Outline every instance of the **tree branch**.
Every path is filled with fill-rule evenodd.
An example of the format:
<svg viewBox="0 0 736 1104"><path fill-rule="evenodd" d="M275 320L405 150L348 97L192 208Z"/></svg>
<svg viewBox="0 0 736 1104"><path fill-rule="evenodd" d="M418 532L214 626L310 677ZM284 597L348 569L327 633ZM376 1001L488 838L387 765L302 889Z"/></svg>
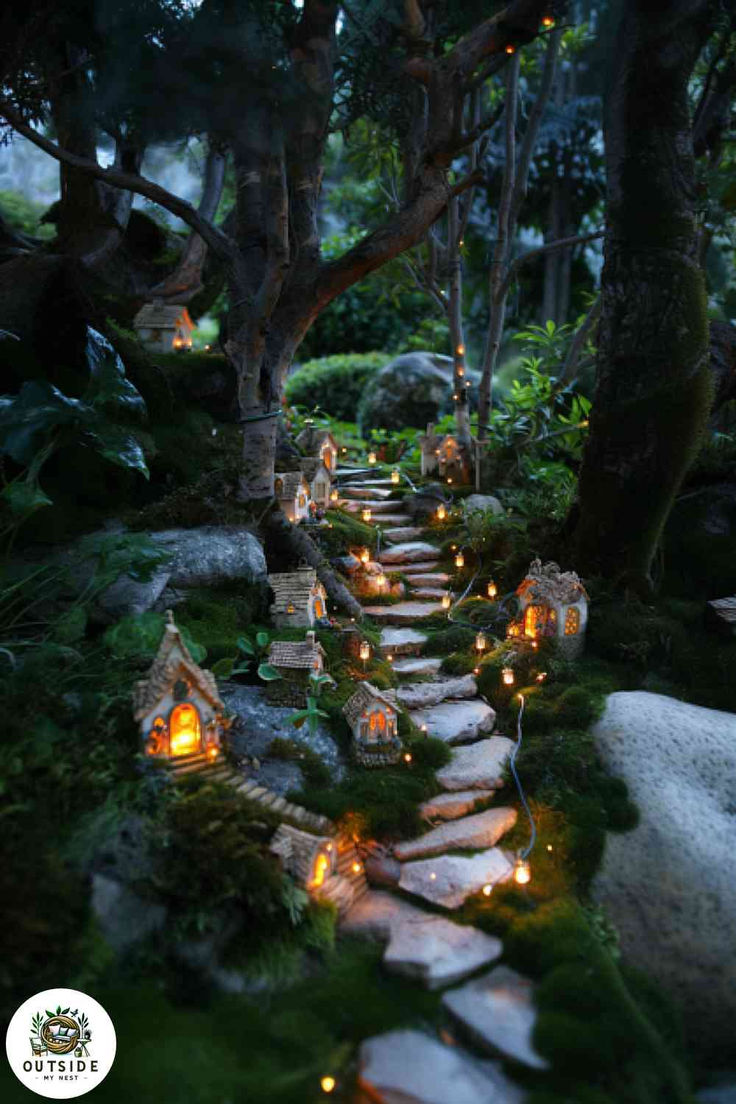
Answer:
<svg viewBox="0 0 736 1104"><path fill-rule="evenodd" d="M509 267L508 272L502 286L502 290L505 294L518 276L520 269L530 262L548 254L557 252L603 237L605 231L601 230L589 234L572 236L547 243L516 258Z"/></svg>
<svg viewBox="0 0 736 1104"><path fill-rule="evenodd" d="M181 219L201 236L214 253L229 262L234 256L234 244L207 219L202 218L195 208L180 197L141 175L125 172L112 168L104 168L93 161L70 152L48 139L26 123L20 112L5 101L0 101L0 116L6 119L12 128L39 148L63 164L81 170L111 186L128 190L151 200Z"/></svg>

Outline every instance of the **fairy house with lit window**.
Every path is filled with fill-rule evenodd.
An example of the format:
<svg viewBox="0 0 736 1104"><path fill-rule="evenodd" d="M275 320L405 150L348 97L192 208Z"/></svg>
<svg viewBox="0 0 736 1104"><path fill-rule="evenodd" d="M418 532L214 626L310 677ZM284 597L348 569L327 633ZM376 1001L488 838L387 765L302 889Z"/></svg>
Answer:
<svg viewBox="0 0 736 1104"><path fill-rule="evenodd" d="M219 696L214 675L195 663L174 621L172 611L167 611L164 635L147 677L135 684L133 691L134 718L139 725L146 755L164 760L199 754L214 758L219 754L223 732L229 726L225 716L225 707Z"/></svg>
<svg viewBox="0 0 736 1104"><path fill-rule="evenodd" d="M359 764L366 767L377 767L397 763L401 754L401 743L398 733L398 711L394 702L383 692L367 681L363 681L345 704L342 711L352 731L354 757Z"/></svg>
<svg viewBox="0 0 736 1104"><path fill-rule="evenodd" d="M472 481L475 464L475 441L469 451L454 434L435 434L434 425L429 423L425 434L419 437L421 464L421 475L426 476L435 474L444 480L450 480L457 484L466 484Z"/></svg>
<svg viewBox="0 0 736 1104"><path fill-rule="evenodd" d="M291 523L299 523L310 516L310 484L302 471L276 473L274 483L274 492L281 509Z"/></svg>
<svg viewBox="0 0 736 1104"><path fill-rule="evenodd" d="M334 474L337 467L338 446L335 439L329 430L318 428L308 424L296 437L296 444L303 452L306 457L317 458L322 461L329 473Z"/></svg>
<svg viewBox="0 0 736 1104"><path fill-rule="evenodd" d="M161 299L144 305L134 317L133 324L136 333L143 345L152 351L165 352L192 349L192 334L195 326L185 306L165 304Z"/></svg>
<svg viewBox="0 0 736 1104"><path fill-rule="evenodd" d="M280 678L268 682L266 686L267 697L273 705L287 705L302 709L306 703L310 674L324 674L325 650L317 640L314 631L308 631L303 641L273 641L270 646L267 663L278 671Z"/></svg>
<svg viewBox="0 0 736 1104"><path fill-rule="evenodd" d="M332 488L332 480L330 472L322 460L317 457L307 457L300 460L300 467L309 484L310 490L310 497L316 508L320 510L328 510L330 503L330 495Z"/></svg>
<svg viewBox="0 0 736 1104"><path fill-rule="evenodd" d="M274 600L270 608L271 619L277 628L303 627L309 628L327 616L327 595L324 587L317 577L316 569L303 564L293 572L275 573L268 576L268 582L274 594Z"/></svg>
<svg viewBox="0 0 736 1104"><path fill-rule="evenodd" d="M297 885L316 899L333 902L342 916L367 889L363 866L352 843L345 838L314 835L287 824L282 824L271 839L270 850L279 860L282 870L292 878Z"/></svg>
<svg viewBox="0 0 736 1104"><path fill-rule="evenodd" d="M530 566L526 576L517 589L520 611L519 617L509 627L509 635L530 639L551 638L555 640L560 650L571 659L577 657L582 651L588 614L588 596L578 575L574 572L563 572L555 562L549 562L543 565L539 559L535 559Z"/></svg>

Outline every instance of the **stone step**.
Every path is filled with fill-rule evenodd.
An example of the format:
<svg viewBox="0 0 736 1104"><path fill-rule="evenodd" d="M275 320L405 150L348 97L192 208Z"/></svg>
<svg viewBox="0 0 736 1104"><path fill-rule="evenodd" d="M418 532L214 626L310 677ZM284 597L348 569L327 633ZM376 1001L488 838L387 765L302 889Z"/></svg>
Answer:
<svg viewBox="0 0 736 1104"><path fill-rule="evenodd" d="M340 929L343 933L363 936L387 941L383 962L388 971L417 980L430 990L457 982L499 958L503 950L501 941L470 926L457 924L441 916L429 914L416 906L385 891L369 889L362 899L351 908L341 922Z"/></svg>
<svg viewBox="0 0 736 1104"><path fill-rule="evenodd" d="M477 699L468 701L445 701L429 708L415 710L409 713L412 722L419 728L425 726L429 736L439 739L449 744L466 743L479 739L493 730L496 715L494 710L483 701Z"/></svg>
<svg viewBox="0 0 736 1104"><path fill-rule="evenodd" d="M446 854L451 851L480 849L493 847L516 823L517 815L516 810L510 807L498 807L443 824L416 839L397 843L394 847L394 854L402 863L410 860Z"/></svg>
<svg viewBox="0 0 736 1104"><path fill-rule="evenodd" d="M426 634L417 630L387 627L382 630L380 638L380 650L384 656L417 656L428 639Z"/></svg>
<svg viewBox="0 0 736 1104"><path fill-rule="evenodd" d="M346 491L344 498L344 508L350 512L358 512L364 509L370 509L373 515L388 515L402 519L406 518L408 521L408 516L401 509L399 503L391 500L378 500L370 499L356 500L350 499Z"/></svg>
<svg viewBox="0 0 736 1104"><path fill-rule="evenodd" d="M436 556L439 550L434 545L420 541L413 541L399 544L383 550L379 557L379 561L385 565L400 565L420 562Z"/></svg>
<svg viewBox="0 0 736 1104"><path fill-rule="evenodd" d="M503 736L494 736L468 747L453 749L451 762L438 770L436 776L439 783L445 790L456 792L472 789L491 790L502 784L502 776L515 742Z"/></svg>
<svg viewBox="0 0 736 1104"><path fill-rule="evenodd" d="M414 600L428 600L441 601L446 592L444 589L425 587L415 587L410 583L410 597Z"/></svg>
<svg viewBox="0 0 736 1104"><path fill-rule="evenodd" d="M373 516L370 523L371 525L381 526L385 536L389 528L403 528L409 527L410 520L406 515L399 513L394 513L390 514L386 513ZM388 528L383 529L384 525ZM423 529L418 532L423 532Z"/></svg>
<svg viewBox="0 0 736 1104"><path fill-rule="evenodd" d="M439 566L437 559L426 562L411 562L401 566L401 570L405 575L410 576L416 575L432 571Z"/></svg>
<svg viewBox="0 0 736 1104"><path fill-rule="evenodd" d="M441 572L416 572L412 571L404 571L411 586L414 587L442 588L443 593L451 581L451 577L447 573Z"/></svg>
<svg viewBox="0 0 736 1104"><path fill-rule="evenodd" d="M539 1070L549 1069L549 1062L534 1049L532 1040L537 1014L534 1002L534 986L532 981L506 966L499 966L483 977L466 983L443 996L442 1003L454 1017L472 1034L474 1041L494 1054L500 1053L505 1057Z"/></svg>
<svg viewBox="0 0 736 1104"><path fill-rule="evenodd" d="M400 526L384 529L383 534L385 539L392 543L399 543L407 541L411 541L420 537L424 531L423 528L409 525Z"/></svg>
<svg viewBox="0 0 736 1104"><path fill-rule="evenodd" d="M385 500L391 498L393 491L389 479L388 486L380 486L375 483L351 486L337 487L341 494L352 499L362 499ZM395 500L398 506L400 500Z"/></svg>
<svg viewBox="0 0 736 1104"><path fill-rule="evenodd" d="M379 606L363 606L365 615L380 623L398 625L411 624L428 618L441 611L441 605L437 603L405 601L393 605Z"/></svg>
<svg viewBox="0 0 736 1104"><path fill-rule="evenodd" d="M432 657L410 657L394 660L392 666L394 671L401 677L432 676L439 674L442 661L440 658Z"/></svg>
<svg viewBox="0 0 736 1104"><path fill-rule="evenodd" d="M419 811L422 817L429 821L440 820L449 821L464 817L473 812L476 805L481 802L489 799L495 791L487 791L477 789L452 792L446 792L429 799L419 806Z"/></svg>
<svg viewBox="0 0 736 1104"><path fill-rule="evenodd" d="M521 1104L526 1094L511 1082L493 1062L477 1059L459 1046L450 1046L423 1032L411 1029L400 1029L364 1040L360 1045L358 1083L364 1093L376 1104L477 1104Z"/></svg>
<svg viewBox="0 0 736 1104"><path fill-rule="evenodd" d="M432 858L406 862L401 865L399 888L408 893L450 910L459 908L470 896L481 892L486 885L493 886L510 878L513 872L512 864L500 848L494 847L471 856L451 855L442 855Z"/></svg>
<svg viewBox="0 0 736 1104"><path fill-rule="evenodd" d="M437 705L446 700L469 699L476 697L477 693L477 685L475 679L472 675L439 678L432 682L409 684L399 687L397 694L399 703L406 709L422 709Z"/></svg>

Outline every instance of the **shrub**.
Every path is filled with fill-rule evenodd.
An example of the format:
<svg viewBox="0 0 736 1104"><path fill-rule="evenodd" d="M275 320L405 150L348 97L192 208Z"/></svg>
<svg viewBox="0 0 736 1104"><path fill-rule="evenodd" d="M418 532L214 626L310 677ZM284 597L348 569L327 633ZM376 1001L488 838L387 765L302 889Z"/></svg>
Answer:
<svg viewBox="0 0 736 1104"><path fill-rule="evenodd" d="M345 421L354 419L359 400L367 380L380 368L389 361L390 357L378 352L359 354L339 354L305 362L288 380L286 386L286 397L289 403L312 409L316 407L333 417Z"/></svg>

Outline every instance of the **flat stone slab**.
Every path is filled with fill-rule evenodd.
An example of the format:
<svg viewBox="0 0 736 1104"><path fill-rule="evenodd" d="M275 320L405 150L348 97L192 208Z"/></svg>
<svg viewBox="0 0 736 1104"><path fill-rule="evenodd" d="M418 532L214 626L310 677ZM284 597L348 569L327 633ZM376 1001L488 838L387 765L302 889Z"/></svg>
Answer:
<svg viewBox="0 0 736 1104"><path fill-rule="evenodd" d="M469 742L480 738L493 730L496 716L495 712L491 707L481 700L444 702L437 705L410 712L411 721L419 728L426 725L428 735L450 744ZM468 783L456 788L468 788Z"/></svg>
<svg viewBox="0 0 736 1104"><path fill-rule="evenodd" d="M459 908L469 896L480 892L485 884L494 885L509 878L513 871L512 865L501 849L494 847L471 856L442 855L432 858L402 863L399 886L402 890L449 910Z"/></svg>
<svg viewBox="0 0 736 1104"><path fill-rule="evenodd" d="M362 499L359 501L350 500L347 489L346 488L345 507L348 511L354 512L369 508L373 514L380 515L392 515L409 520L408 516L400 510L400 504L394 501L385 499Z"/></svg>
<svg viewBox="0 0 736 1104"><path fill-rule="evenodd" d="M395 660L393 664L393 669L400 677L423 676L431 676L435 675L439 672L442 662L441 658L421 656Z"/></svg>
<svg viewBox="0 0 736 1104"><path fill-rule="evenodd" d="M415 587L412 580L410 584L411 596L414 599L441 601L445 593L444 589L425 587Z"/></svg>
<svg viewBox="0 0 736 1104"><path fill-rule="evenodd" d="M473 674L453 677L439 678L435 681L430 683L419 683L402 686L397 691L398 702L407 709L416 709L434 706L448 699L463 699L474 698L477 694L477 685Z"/></svg>
<svg viewBox="0 0 736 1104"><path fill-rule="evenodd" d="M389 486L380 486L376 484L346 485L342 487L337 487L339 492L352 499L370 499L376 501L384 501L391 498L393 491L389 481Z"/></svg>
<svg viewBox="0 0 736 1104"><path fill-rule="evenodd" d="M420 805L419 811L423 818L430 820L439 819L448 821L463 817L472 812L475 806L480 802L486 800L491 796L490 792L477 789L463 791L443 793L432 798Z"/></svg>
<svg viewBox="0 0 736 1104"><path fill-rule="evenodd" d="M489 1104L522 1104L524 1093L508 1079L494 1063L477 1059L458 1046L449 1046L422 1032L411 1030L399 1030L365 1040L360 1046L358 1083L378 1104Z"/></svg>
<svg viewBox="0 0 736 1104"><path fill-rule="evenodd" d="M415 575L433 571L438 567L438 561L436 558L430 561L419 561L402 565L400 570L407 575ZM432 550L436 553L437 549Z"/></svg>
<svg viewBox="0 0 736 1104"><path fill-rule="evenodd" d="M499 966L484 977L468 983L443 995L443 1004L466 1028L478 1043L535 1069L549 1069L549 1063L537 1053L531 1040L537 1014L533 1001L534 986L531 981L505 966Z"/></svg>
<svg viewBox="0 0 736 1104"><path fill-rule="evenodd" d="M416 655L427 640L426 634L417 630L387 627L382 630L380 638L380 648L385 655L392 654L398 656Z"/></svg>
<svg viewBox="0 0 736 1104"><path fill-rule="evenodd" d="M436 771L437 780L445 790L456 791L471 789L491 790L499 786L505 766L514 747L514 741L502 736L494 736L489 739L476 743L469 747L458 748L453 753L450 763Z"/></svg>
<svg viewBox="0 0 736 1104"><path fill-rule="evenodd" d="M410 624L430 617L442 608L437 602L421 602L407 601L385 606L364 606L364 613L369 617L380 622L399 625L404 624Z"/></svg>
<svg viewBox="0 0 736 1104"><path fill-rule="evenodd" d="M488 848L493 846L516 824L517 814L515 809L508 807L498 807L443 824L414 840L398 842L394 848L394 855L402 862L410 860L444 854L455 850Z"/></svg>
<svg viewBox="0 0 736 1104"><path fill-rule="evenodd" d="M412 587L437 587L446 590L447 585L451 580L448 574L441 572L411 572L411 583Z"/></svg>
<svg viewBox="0 0 736 1104"><path fill-rule="evenodd" d="M384 890L369 889L356 904L351 907L339 923L340 931L346 934L353 934L371 938L389 940L393 926L399 920L424 918L428 915L413 904Z"/></svg>
<svg viewBox="0 0 736 1104"><path fill-rule="evenodd" d="M420 537L424 531L421 527L407 526L399 526L397 527L387 528L383 530L383 534L384 538L394 544L414 540Z"/></svg>
<svg viewBox="0 0 736 1104"><path fill-rule="evenodd" d="M384 954L383 963L389 972L414 979L431 990L457 982L498 959L504 950L501 941L470 926L457 924L440 916L431 915L415 910L418 915L401 917L392 924L390 941Z"/></svg>
<svg viewBox="0 0 736 1104"><path fill-rule="evenodd" d="M420 541L410 541L384 549L379 556L380 562L386 565L398 565L412 563L418 563L436 557L439 551L436 546Z"/></svg>

